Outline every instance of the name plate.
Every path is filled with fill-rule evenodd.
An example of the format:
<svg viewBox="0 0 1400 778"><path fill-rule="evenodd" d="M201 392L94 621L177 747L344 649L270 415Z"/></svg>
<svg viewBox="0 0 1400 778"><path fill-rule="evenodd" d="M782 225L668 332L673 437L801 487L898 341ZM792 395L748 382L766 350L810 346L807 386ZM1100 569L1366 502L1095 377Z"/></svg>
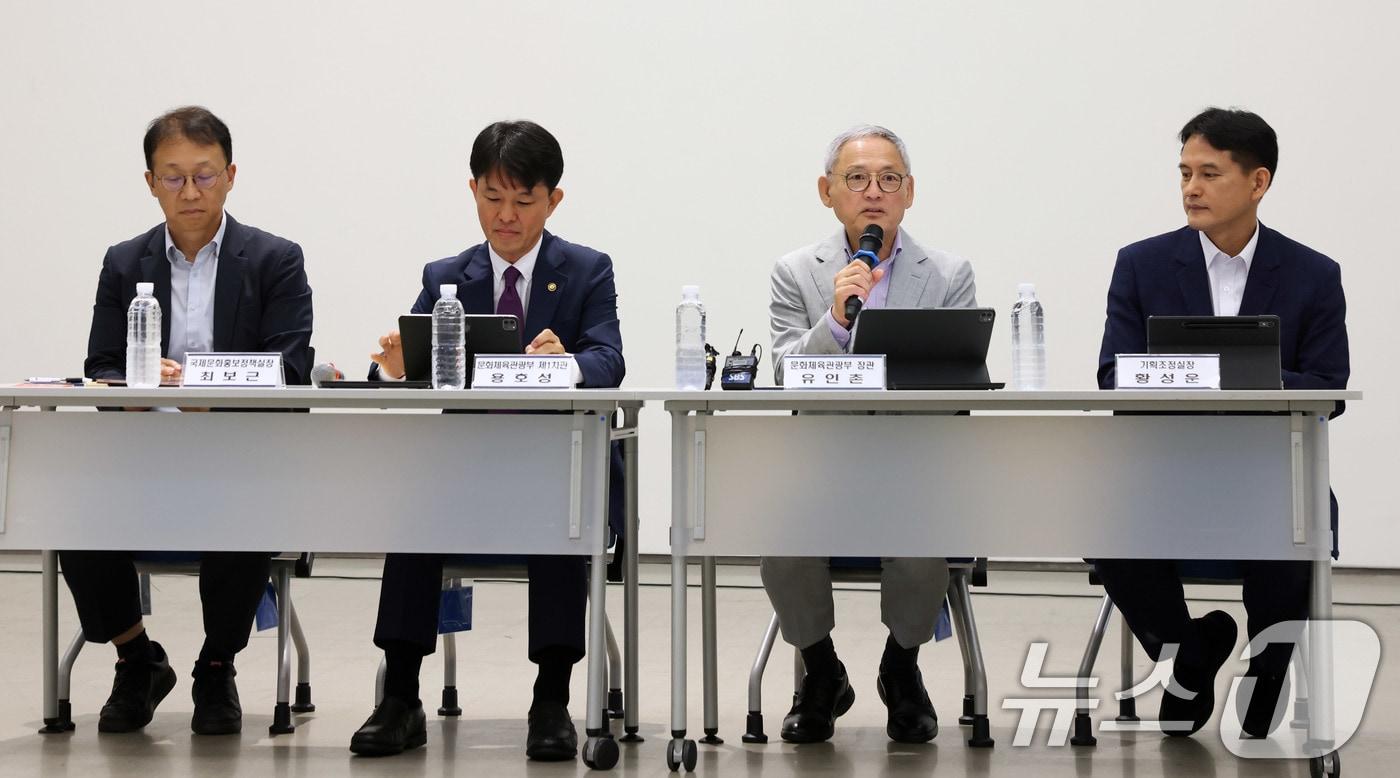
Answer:
<svg viewBox="0 0 1400 778"><path fill-rule="evenodd" d="M1118 354L1116 358L1116 389L1220 389L1219 354L1184 354L1180 355L1164 354Z"/></svg>
<svg viewBox="0 0 1400 778"><path fill-rule="evenodd" d="M504 354L500 355L477 355L475 359L471 389L573 389L571 375L574 361L571 355L532 355L528 356Z"/></svg>
<svg viewBox="0 0 1400 778"><path fill-rule="evenodd" d="M284 386L284 378L282 354L278 352L258 353L190 353L186 355L182 376L182 385L188 387L235 387L278 388Z"/></svg>
<svg viewBox="0 0 1400 778"><path fill-rule="evenodd" d="M784 389L866 390L882 390L886 388L886 364L885 355L840 355L818 356L788 355L783 358Z"/></svg>

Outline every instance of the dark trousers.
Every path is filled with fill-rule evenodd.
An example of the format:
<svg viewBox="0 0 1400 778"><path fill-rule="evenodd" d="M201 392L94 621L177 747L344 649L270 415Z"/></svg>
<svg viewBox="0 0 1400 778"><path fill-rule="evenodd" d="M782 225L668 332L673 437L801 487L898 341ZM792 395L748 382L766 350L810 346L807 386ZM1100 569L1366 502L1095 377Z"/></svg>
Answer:
<svg viewBox="0 0 1400 778"><path fill-rule="evenodd" d="M247 645L255 614L270 575L271 555L264 552L206 552L201 555L199 581L205 639L202 657L228 662ZM130 552L96 551L60 551L59 556L64 578L72 592L85 638L90 642L104 643L128 630L142 619L137 572Z"/></svg>
<svg viewBox="0 0 1400 778"><path fill-rule="evenodd" d="M1180 644L1194 633L1176 561L1168 560L1120 560L1098 559L1093 562L1106 591L1151 658L1158 662L1163 644ZM1307 619L1310 608L1311 564L1305 561L1255 561L1232 562L1242 574L1242 598L1247 614L1247 634L1252 638L1279 622ZM1291 654L1291 646L1276 646L1269 648L1251 662L1251 671L1278 674L1285 670Z"/></svg>
<svg viewBox="0 0 1400 778"><path fill-rule="evenodd" d="M573 663L585 656L585 612L588 589L585 556L525 556L528 573L528 650L531 661L538 662L543 655L567 657ZM412 646L425 655L435 652L445 556L432 554L387 554L385 562L374 641L376 646L386 650L393 644Z"/></svg>

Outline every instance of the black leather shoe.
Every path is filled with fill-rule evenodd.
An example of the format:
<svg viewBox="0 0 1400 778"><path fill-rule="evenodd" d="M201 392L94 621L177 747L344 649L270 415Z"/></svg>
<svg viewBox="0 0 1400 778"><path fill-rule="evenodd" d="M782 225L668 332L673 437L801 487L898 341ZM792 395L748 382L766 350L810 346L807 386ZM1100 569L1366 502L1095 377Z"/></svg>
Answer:
<svg viewBox="0 0 1400 778"><path fill-rule="evenodd" d="M800 690L794 696L794 704L782 723L781 736L786 742L801 743L824 742L834 735L834 720L849 710L855 700L855 693L850 684L844 665L838 663L838 673L834 676L821 676L808 673L803 679Z"/></svg>
<svg viewBox="0 0 1400 778"><path fill-rule="evenodd" d="M1193 621L1196 627L1196 634L1192 640L1180 647L1174 666L1171 686L1163 693L1159 711L1158 720L1164 734L1174 736L1189 736L1201 729L1210 719L1214 706L1215 677L1232 652L1237 635L1237 626L1229 615L1221 611L1213 611ZM1171 693L1176 687L1193 694L1190 699Z"/></svg>
<svg viewBox="0 0 1400 778"><path fill-rule="evenodd" d="M528 731L526 745L526 754L529 759L540 761L562 761L575 759L577 752L577 736L575 728L565 705L554 701L534 701L528 714Z"/></svg>
<svg viewBox="0 0 1400 778"><path fill-rule="evenodd" d="M236 671L232 663L226 662L218 665L206 663L197 663L192 674L193 679L192 694L194 705L191 726L193 733L201 735L217 735L236 734L241 732L241 706L234 678Z"/></svg>
<svg viewBox="0 0 1400 778"><path fill-rule="evenodd" d="M397 697L386 696L366 721L352 736L350 750L354 753L365 756L389 756L426 744L426 720L421 701L409 702Z"/></svg>
<svg viewBox="0 0 1400 778"><path fill-rule="evenodd" d="M1237 709L1243 734L1251 738L1267 738L1281 723L1286 706L1281 694L1287 685L1288 672L1274 673L1259 672L1252 666L1243 680L1236 697Z"/></svg>
<svg viewBox="0 0 1400 778"><path fill-rule="evenodd" d="M916 667L913 674L879 673L877 683L877 692L888 709L887 734L891 740L903 743L923 743L931 741L938 733L938 723L936 713L922 680L921 673Z"/></svg>
<svg viewBox="0 0 1400 778"><path fill-rule="evenodd" d="M158 643L152 641L149 660L139 662L117 661L112 692L99 713L98 732L115 733L130 732L143 728L151 721L156 707L173 688L176 682L176 674L170 666L166 653Z"/></svg>

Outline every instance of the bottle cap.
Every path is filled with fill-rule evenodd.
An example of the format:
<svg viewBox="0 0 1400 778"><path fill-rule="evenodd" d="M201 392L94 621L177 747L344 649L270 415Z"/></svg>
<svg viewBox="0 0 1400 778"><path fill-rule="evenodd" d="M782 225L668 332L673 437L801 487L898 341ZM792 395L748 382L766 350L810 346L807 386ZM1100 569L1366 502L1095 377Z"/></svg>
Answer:
<svg viewBox="0 0 1400 778"><path fill-rule="evenodd" d="M682 288L683 299L688 300L698 300L700 296L700 289L698 285L684 285Z"/></svg>
<svg viewBox="0 0 1400 778"><path fill-rule="evenodd" d="M1033 297L1035 294L1035 287L1033 283L1023 283L1018 284L1018 295L1021 297Z"/></svg>
<svg viewBox="0 0 1400 778"><path fill-rule="evenodd" d="M153 295L154 291L154 286L153 282L138 282L136 285L136 290L138 295Z"/></svg>
<svg viewBox="0 0 1400 778"><path fill-rule="evenodd" d="M440 297L448 299L455 299L457 292L457 284L440 284Z"/></svg>

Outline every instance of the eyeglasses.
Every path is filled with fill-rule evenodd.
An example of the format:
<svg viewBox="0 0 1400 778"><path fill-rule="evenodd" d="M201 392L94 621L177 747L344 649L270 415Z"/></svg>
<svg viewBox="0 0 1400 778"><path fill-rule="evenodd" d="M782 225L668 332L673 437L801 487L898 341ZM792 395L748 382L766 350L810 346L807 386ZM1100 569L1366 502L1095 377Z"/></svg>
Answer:
<svg viewBox="0 0 1400 778"><path fill-rule="evenodd" d="M906 176L902 174L893 172L884 172L874 176L867 172L855 172L841 175L850 190L854 192L865 192L874 178L880 191L887 193L893 193L899 191Z"/></svg>
<svg viewBox="0 0 1400 778"><path fill-rule="evenodd" d="M220 176L224 174L228 169L227 167L217 173L199 173L191 175L180 175L154 176L155 180L161 183L166 190L173 193L183 190L187 181L192 180L196 188L202 191L207 190L214 186Z"/></svg>

